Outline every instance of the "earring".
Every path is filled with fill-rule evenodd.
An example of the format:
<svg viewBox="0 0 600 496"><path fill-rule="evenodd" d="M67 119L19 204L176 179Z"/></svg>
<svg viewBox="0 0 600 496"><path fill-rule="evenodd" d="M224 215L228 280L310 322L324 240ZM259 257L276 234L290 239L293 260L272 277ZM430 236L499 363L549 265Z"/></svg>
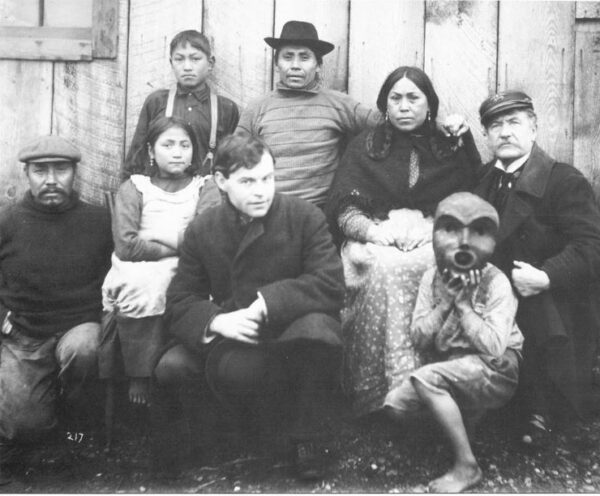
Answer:
<svg viewBox="0 0 600 496"><path fill-rule="evenodd" d="M156 164L154 158L151 156L150 155L149 166L150 170L153 171L156 166Z"/></svg>
<svg viewBox="0 0 600 496"><path fill-rule="evenodd" d="M389 111L386 110L385 117L385 122L388 123L389 121Z"/></svg>

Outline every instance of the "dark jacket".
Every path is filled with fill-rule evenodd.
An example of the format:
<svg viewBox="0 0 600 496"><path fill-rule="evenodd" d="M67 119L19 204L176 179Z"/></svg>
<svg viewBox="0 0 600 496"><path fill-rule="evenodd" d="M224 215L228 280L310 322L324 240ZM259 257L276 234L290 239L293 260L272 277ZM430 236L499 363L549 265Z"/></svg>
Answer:
<svg viewBox="0 0 600 496"><path fill-rule="evenodd" d="M510 277L514 260L524 261L546 272L550 280L551 289L536 296L520 299L517 322L526 338L538 346L556 347L557 342L561 351L549 364L548 374L576 410L581 411L581 393L589 379L589 356L584 361L579 352L589 355L596 345L597 323L592 315L592 306L597 298L593 287L598 278L600 263L600 217L590 184L578 170L571 166L556 161L535 145L514 188L509 194L504 211L501 215L496 250L492 262ZM493 163L489 163L487 171L474 191L484 198L490 198L495 185Z"/></svg>
<svg viewBox="0 0 600 496"><path fill-rule="evenodd" d="M254 219L247 227L240 224L238 212L227 202L208 210L190 223L180 250L179 266L167 293L167 324L170 331L178 340L193 350L202 351L205 330L214 316L220 312L228 312L249 306L260 292L266 302L269 328L275 338L293 321L310 313L325 313L337 318L342 305L344 292L342 266L331 239L324 216L318 208L303 200L289 196L276 195L271 207L264 219ZM341 344L337 330L324 329L319 340L333 344Z"/></svg>

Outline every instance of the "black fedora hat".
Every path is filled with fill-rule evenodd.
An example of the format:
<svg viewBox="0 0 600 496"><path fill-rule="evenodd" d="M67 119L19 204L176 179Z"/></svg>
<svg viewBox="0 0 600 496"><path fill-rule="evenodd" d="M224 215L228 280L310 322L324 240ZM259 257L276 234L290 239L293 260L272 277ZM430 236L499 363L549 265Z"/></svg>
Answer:
<svg viewBox="0 0 600 496"><path fill-rule="evenodd" d="M268 37L264 38L265 42L274 49L279 49L281 46L294 44L297 45L307 46L317 54L324 55L332 51L335 47L333 44L319 39L317 31L314 25L308 22L296 21L287 21L284 25L281 32L280 38Z"/></svg>

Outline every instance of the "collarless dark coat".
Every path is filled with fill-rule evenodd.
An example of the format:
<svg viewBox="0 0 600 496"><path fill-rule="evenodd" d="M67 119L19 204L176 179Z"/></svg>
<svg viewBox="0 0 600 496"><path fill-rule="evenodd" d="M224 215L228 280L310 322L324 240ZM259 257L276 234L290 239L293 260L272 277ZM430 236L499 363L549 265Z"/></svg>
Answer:
<svg viewBox="0 0 600 496"><path fill-rule="evenodd" d="M278 338L293 321L311 313L325 313L338 319L343 300L344 289L342 265L329 233L324 215L316 206L298 198L276 194L270 210L263 219L253 221L247 226L241 227L236 210L227 202L210 209L194 219L189 225L181 248L178 268L167 293L167 318L170 332L181 342L195 351L203 352L203 339L205 330L214 316L220 312L228 312L249 306L261 292L267 306L269 331L274 338ZM334 329L314 329L304 336L294 336L325 342L337 346L341 345L339 325Z"/></svg>
<svg viewBox="0 0 600 496"><path fill-rule="evenodd" d="M598 297L596 289L600 265L600 217L590 184L580 172L572 166L555 161L535 144L514 189L509 194L504 211L501 215L496 250L492 262L510 277L514 259L526 262L546 272L550 278L551 290L532 297L519 299L517 322L527 340L550 350L546 362L547 374L578 414L582 413L582 401L591 382L591 362L595 355L598 325L594 310ZM495 186L493 162L486 166L487 171L473 192L484 198L489 198Z"/></svg>

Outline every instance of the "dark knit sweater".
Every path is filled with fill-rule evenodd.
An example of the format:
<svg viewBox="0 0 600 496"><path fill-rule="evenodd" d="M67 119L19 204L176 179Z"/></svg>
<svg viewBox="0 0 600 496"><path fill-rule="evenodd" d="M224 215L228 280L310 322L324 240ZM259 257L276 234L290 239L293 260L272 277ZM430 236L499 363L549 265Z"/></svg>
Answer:
<svg viewBox="0 0 600 496"><path fill-rule="evenodd" d="M50 210L35 203L29 191L21 201L0 211L0 301L5 308L11 311L11 323L22 332L31 336L42 337L64 332L81 323L91 321L100 321L101 311L101 287L110 263L112 240L108 210L81 202L76 195L60 211Z"/></svg>

